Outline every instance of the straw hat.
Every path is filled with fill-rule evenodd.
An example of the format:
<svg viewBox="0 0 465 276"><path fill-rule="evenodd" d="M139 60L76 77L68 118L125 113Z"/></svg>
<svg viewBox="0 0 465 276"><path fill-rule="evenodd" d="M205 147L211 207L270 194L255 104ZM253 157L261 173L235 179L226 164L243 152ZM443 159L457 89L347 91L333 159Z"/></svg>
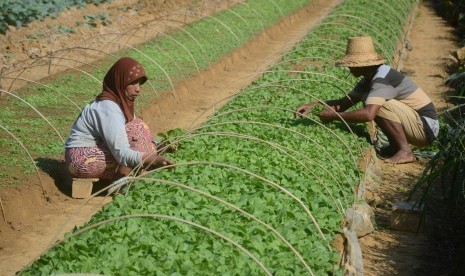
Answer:
<svg viewBox="0 0 465 276"><path fill-rule="evenodd" d="M361 67L377 65L383 64L385 61L375 50L372 38L370 37L349 37L345 56L336 62L336 66L353 67Z"/></svg>

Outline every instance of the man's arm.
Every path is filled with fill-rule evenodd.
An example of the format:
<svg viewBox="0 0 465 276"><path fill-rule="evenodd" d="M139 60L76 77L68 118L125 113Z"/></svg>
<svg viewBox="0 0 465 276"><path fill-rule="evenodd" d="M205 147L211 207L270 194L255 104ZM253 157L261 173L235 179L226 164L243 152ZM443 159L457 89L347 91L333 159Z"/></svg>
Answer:
<svg viewBox="0 0 465 276"><path fill-rule="evenodd" d="M356 104L360 101L360 98L350 94L349 94L344 97L340 99L326 101L324 102L334 110L338 112L342 112L348 109ZM312 109L314 107L318 105L322 105L326 107L326 106L319 102L311 102L306 104L305 104L296 109L294 113L294 117L298 117L297 116L301 118L307 116L307 115Z"/></svg>
<svg viewBox="0 0 465 276"><path fill-rule="evenodd" d="M344 97L337 100L331 100L324 102L331 107L337 112L343 112L360 102L360 98L353 94L349 94Z"/></svg>
<svg viewBox="0 0 465 276"><path fill-rule="evenodd" d="M349 123L353 123L368 122L374 120L378 112L381 107L380 105L373 104L369 104L364 107L360 109L354 111L346 112L338 112L333 109L328 108L322 111L319 115L322 122L326 123L330 122L334 120L338 120L342 121L343 120Z"/></svg>

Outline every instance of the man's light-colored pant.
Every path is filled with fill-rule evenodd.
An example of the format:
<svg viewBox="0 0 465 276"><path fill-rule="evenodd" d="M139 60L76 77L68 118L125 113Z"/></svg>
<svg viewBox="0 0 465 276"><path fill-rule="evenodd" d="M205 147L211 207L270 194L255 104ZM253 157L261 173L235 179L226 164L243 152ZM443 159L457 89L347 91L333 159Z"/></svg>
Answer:
<svg viewBox="0 0 465 276"><path fill-rule="evenodd" d="M428 145L428 143L424 130L423 124L420 116L415 110L401 102L393 99L385 102L378 112L377 116L402 124L405 134L409 143L416 146L424 146Z"/></svg>

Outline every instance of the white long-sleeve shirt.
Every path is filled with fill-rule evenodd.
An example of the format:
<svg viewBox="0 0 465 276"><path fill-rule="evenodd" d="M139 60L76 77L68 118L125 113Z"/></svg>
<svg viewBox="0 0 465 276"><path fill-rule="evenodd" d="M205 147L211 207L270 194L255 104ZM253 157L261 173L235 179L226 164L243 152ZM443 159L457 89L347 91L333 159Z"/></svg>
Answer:
<svg viewBox="0 0 465 276"><path fill-rule="evenodd" d="M74 123L69 136L65 144L65 148L84 147L92 147L100 142L104 142L118 163L123 166L134 167L138 165L142 160L142 153L131 149L129 143L125 128L125 117L119 106L114 102L107 99L102 101L95 101L85 106L76 122Z"/></svg>

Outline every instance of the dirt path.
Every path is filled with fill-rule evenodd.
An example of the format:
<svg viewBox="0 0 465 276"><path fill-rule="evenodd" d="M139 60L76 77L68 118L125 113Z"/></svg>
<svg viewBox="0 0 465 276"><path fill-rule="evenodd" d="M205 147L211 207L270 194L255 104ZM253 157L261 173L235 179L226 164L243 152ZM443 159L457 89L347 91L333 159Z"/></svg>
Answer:
<svg viewBox="0 0 465 276"><path fill-rule="evenodd" d="M176 99L166 93L164 97L156 100L150 109L142 110L141 115L148 123L152 131L156 133L179 127L186 128L190 126L195 118L199 117L197 124L207 118L212 105L221 106L220 102L238 91L260 75L259 72L276 61L297 42L334 7L341 1L337 0L314 0L311 4L294 14L290 15L246 45L226 57L201 74L184 81L176 87L177 95ZM85 222L104 204L111 199L105 198L96 198L85 204L80 200L75 200L69 197L69 177L59 169L55 169L50 175L42 174L43 184L50 199L49 203L44 200L39 185L28 185L9 191L0 191L7 223L0 223L0 275L12 275L37 257L53 243L76 225L80 225ZM54 167L61 168L62 164L57 161Z"/></svg>
<svg viewBox="0 0 465 276"><path fill-rule="evenodd" d="M405 201L410 190L415 183L423 168L425 161L412 164L394 166L380 162L382 180L379 190L370 197L371 202L375 206L376 220L378 227L376 232L360 239L364 260L365 275L443 275L439 271L446 256L441 257L437 250L438 240L430 238L439 233L430 233L438 226L427 222L425 231L419 234L395 231L388 229L392 203L396 201ZM451 28L438 16L426 0L418 6L410 35L410 46L412 47L403 63L402 71L410 77L429 94L438 110L443 110L447 105L444 96L448 89L442 82L447 75L445 69L451 62L449 58L449 51L458 48Z"/></svg>

